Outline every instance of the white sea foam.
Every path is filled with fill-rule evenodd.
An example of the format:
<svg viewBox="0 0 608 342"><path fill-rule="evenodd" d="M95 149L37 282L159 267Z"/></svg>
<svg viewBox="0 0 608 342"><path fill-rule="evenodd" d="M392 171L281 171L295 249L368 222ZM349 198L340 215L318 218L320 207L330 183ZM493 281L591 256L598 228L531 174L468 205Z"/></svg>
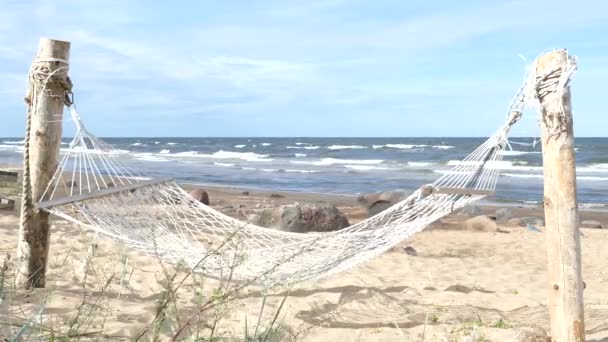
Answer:
<svg viewBox="0 0 608 342"><path fill-rule="evenodd" d="M422 148L427 146L429 145L422 145L402 144L386 144L384 145L375 145L371 146L375 149L383 148L387 148L402 149L407 149Z"/></svg>
<svg viewBox="0 0 608 342"><path fill-rule="evenodd" d="M302 158L307 156L307 154L301 153L295 153L295 157L298 158Z"/></svg>
<svg viewBox="0 0 608 342"><path fill-rule="evenodd" d="M488 161L484 167L489 169L508 170L516 170L525 171L542 170L542 167L538 166L514 165L514 162L508 161ZM480 161L467 161L451 160L446 164L449 166L477 166L483 163ZM515 162L519 164L523 164L525 162Z"/></svg>
<svg viewBox="0 0 608 342"><path fill-rule="evenodd" d="M160 144L160 142L158 141L153 142L156 144Z"/></svg>
<svg viewBox="0 0 608 342"><path fill-rule="evenodd" d="M233 147L238 148L243 148L247 146L243 144L239 145L236 145Z"/></svg>
<svg viewBox="0 0 608 342"><path fill-rule="evenodd" d="M603 203L579 203L579 207L588 209L595 208L603 208L607 207L607 205Z"/></svg>
<svg viewBox="0 0 608 342"><path fill-rule="evenodd" d="M25 143L25 141L21 140L23 141L3 141L3 144L12 145L21 145Z"/></svg>
<svg viewBox="0 0 608 342"><path fill-rule="evenodd" d="M228 167L232 167L236 165L232 163L223 163L219 162L215 162L212 164L219 166Z"/></svg>
<svg viewBox="0 0 608 342"><path fill-rule="evenodd" d="M161 154L169 154L170 152L170 150L168 149L164 149L159 152Z"/></svg>
<svg viewBox="0 0 608 342"><path fill-rule="evenodd" d="M542 152L534 151L526 151L508 150L504 150L499 153L506 156L516 156L528 154L538 154Z"/></svg>
<svg viewBox="0 0 608 342"><path fill-rule="evenodd" d="M258 154L251 152L237 152L225 151L221 150L211 154L201 154L196 151L192 151L182 152L170 155L176 157L194 157L199 158L222 159L237 159L254 162L268 162L273 160L265 158L269 155L264 155Z"/></svg>
<svg viewBox="0 0 608 342"><path fill-rule="evenodd" d="M176 145L179 143L173 142L168 142L167 145Z"/></svg>
<svg viewBox="0 0 608 342"><path fill-rule="evenodd" d="M313 150L318 149L321 147L319 146L288 146L285 148L290 149L302 149Z"/></svg>
<svg viewBox="0 0 608 342"><path fill-rule="evenodd" d="M351 169L359 170L361 171L380 170L389 170L389 168L381 167L370 165L344 165L344 167Z"/></svg>
<svg viewBox="0 0 608 342"><path fill-rule="evenodd" d="M247 170L254 171L256 170L256 168L250 167L242 167L243 170Z"/></svg>
<svg viewBox="0 0 608 342"><path fill-rule="evenodd" d="M586 166L581 167L577 167L577 172L588 172L595 173L599 172L601 173L608 172L608 164L606 163L601 163L599 164L590 164Z"/></svg>
<svg viewBox="0 0 608 342"><path fill-rule="evenodd" d="M333 145L326 147L331 150L350 149L363 149L367 148L365 146L357 145Z"/></svg>
<svg viewBox="0 0 608 342"><path fill-rule="evenodd" d="M317 161L290 161L290 163L297 164L315 165L319 166L326 165L344 164L357 165L372 165L379 164L383 162L383 160L354 160L344 159L328 158L324 158Z"/></svg>
<svg viewBox="0 0 608 342"><path fill-rule="evenodd" d="M543 174L527 174L503 173L502 175L507 177L522 178L537 178L541 179L543 178ZM587 176L583 176L577 175L577 180L580 181L608 181L608 177Z"/></svg>
<svg viewBox="0 0 608 342"><path fill-rule="evenodd" d="M295 145L310 145L310 143L300 142L296 142Z"/></svg>
<svg viewBox="0 0 608 342"><path fill-rule="evenodd" d="M290 169L286 169L283 171L287 172L296 173L316 173L319 171L311 170L306 170Z"/></svg>
<svg viewBox="0 0 608 342"><path fill-rule="evenodd" d="M436 163L428 162L410 162L406 163L410 166L415 167L426 167L434 165L436 165Z"/></svg>
<svg viewBox="0 0 608 342"><path fill-rule="evenodd" d="M443 149L449 149L454 148L454 146L444 145L436 145L431 147L434 147L432 148Z"/></svg>
<svg viewBox="0 0 608 342"><path fill-rule="evenodd" d="M261 146L269 146L273 144L270 143L261 143Z"/></svg>
<svg viewBox="0 0 608 342"><path fill-rule="evenodd" d="M131 144L131 146L146 146L140 142L136 142L136 143Z"/></svg>
<svg viewBox="0 0 608 342"><path fill-rule="evenodd" d="M135 155L134 153L134 158L139 160L157 162L164 162L169 161L169 159L163 158L151 153L136 153Z"/></svg>
<svg viewBox="0 0 608 342"><path fill-rule="evenodd" d="M260 169L260 171L267 172L276 172L280 170L276 169Z"/></svg>

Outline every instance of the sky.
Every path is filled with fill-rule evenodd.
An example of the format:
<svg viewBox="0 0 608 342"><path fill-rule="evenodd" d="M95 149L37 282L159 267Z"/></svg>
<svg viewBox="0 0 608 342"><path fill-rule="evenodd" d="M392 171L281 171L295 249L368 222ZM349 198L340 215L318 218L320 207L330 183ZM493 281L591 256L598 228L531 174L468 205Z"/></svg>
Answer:
<svg viewBox="0 0 608 342"><path fill-rule="evenodd" d="M608 71L608 0L446 1L400 0L210 1L0 0L0 137L23 136L25 117L24 97L28 69L35 54L40 36L71 41L70 77L73 81L76 105L89 130L100 136L375 136L488 136L505 120L508 104L523 81L525 70L538 54L564 47L579 58L579 69L572 82L572 99L576 136L608 136L608 115L605 104ZM538 136L537 114L530 110L512 133L517 136ZM65 136L74 130L66 117Z"/></svg>

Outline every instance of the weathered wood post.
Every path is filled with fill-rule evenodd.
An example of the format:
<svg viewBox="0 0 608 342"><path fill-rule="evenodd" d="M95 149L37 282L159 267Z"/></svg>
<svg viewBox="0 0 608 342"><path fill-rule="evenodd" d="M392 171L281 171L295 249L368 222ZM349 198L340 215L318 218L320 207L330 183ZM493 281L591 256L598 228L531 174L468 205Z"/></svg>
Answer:
<svg viewBox="0 0 608 342"><path fill-rule="evenodd" d="M537 95L541 106L541 115L542 145L544 176L544 206L546 226L546 237L548 264L549 309L550 313L552 341L565 342L585 341L585 335L580 238L578 224L578 206L576 190L576 170L570 92L569 86L564 82L569 75L562 77L572 65L567 50L558 50L539 57L536 66Z"/></svg>
<svg viewBox="0 0 608 342"><path fill-rule="evenodd" d="M68 72L70 43L41 37L37 55L30 70L29 81L29 89L26 99L28 106L28 119L25 140L23 180L23 195L17 257L17 284L26 287L44 287L49 247L50 229L49 214L36 208L36 203L42 196L57 166L62 134L62 121L66 92L71 90L71 85L67 76Z"/></svg>

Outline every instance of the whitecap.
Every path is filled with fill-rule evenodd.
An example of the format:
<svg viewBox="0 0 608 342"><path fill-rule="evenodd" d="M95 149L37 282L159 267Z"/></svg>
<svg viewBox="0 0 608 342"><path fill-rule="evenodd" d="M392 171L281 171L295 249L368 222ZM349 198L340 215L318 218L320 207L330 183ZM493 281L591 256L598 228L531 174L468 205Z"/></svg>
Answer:
<svg viewBox="0 0 608 342"><path fill-rule="evenodd" d="M164 149L159 152L161 154L169 154L170 152L170 150L168 149Z"/></svg>
<svg viewBox="0 0 608 342"><path fill-rule="evenodd" d="M233 146L236 148L240 148L238 149L246 147L246 145L242 144L241 145L237 145Z"/></svg>
<svg viewBox="0 0 608 342"><path fill-rule="evenodd" d="M365 146L357 145L333 145L326 147L331 150L350 149L362 149L366 148Z"/></svg>
<svg viewBox="0 0 608 342"><path fill-rule="evenodd" d="M301 153L295 153L295 157L298 158L302 158L307 156L307 154Z"/></svg>
<svg viewBox="0 0 608 342"><path fill-rule="evenodd" d="M361 171L380 170L389 170L389 168L373 166L371 165L344 165L344 167L351 169L359 170Z"/></svg>
<svg viewBox="0 0 608 342"><path fill-rule="evenodd" d="M329 165L340 164L361 165L370 165L379 164L383 162L383 160L354 160L344 159L328 158L324 158L317 161L290 161L290 163L297 164L318 165L316 166Z"/></svg>
<svg viewBox="0 0 608 342"><path fill-rule="evenodd" d="M261 146L269 146L273 144L270 143L261 143Z"/></svg>
<svg viewBox="0 0 608 342"><path fill-rule="evenodd" d="M410 166L415 167L426 167L434 165L436 165L436 163L428 162L410 162L406 163Z"/></svg>
<svg viewBox="0 0 608 342"><path fill-rule="evenodd" d="M285 148L290 149L302 149L313 150L318 149L321 147L319 146L288 146Z"/></svg>
<svg viewBox="0 0 608 342"><path fill-rule="evenodd" d="M12 145L21 145L25 143L25 141L23 140L21 141L3 141L3 144Z"/></svg>
<svg viewBox="0 0 608 342"><path fill-rule="evenodd" d="M231 167L235 166L235 164L229 163L225 163L215 162L212 164L219 166L227 167Z"/></svg>

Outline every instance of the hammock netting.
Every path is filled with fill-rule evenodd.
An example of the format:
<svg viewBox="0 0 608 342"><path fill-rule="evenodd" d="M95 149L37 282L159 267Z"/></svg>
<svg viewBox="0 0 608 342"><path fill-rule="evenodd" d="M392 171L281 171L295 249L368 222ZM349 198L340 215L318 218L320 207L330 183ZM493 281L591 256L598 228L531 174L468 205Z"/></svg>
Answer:
<svg viewBox="0 0 608 342"><path fill-rule="evenodd" d="M556 80L548 91L558 91L564 88L575 67L574 59L569 70L560 70L557 78L531 73L517 93L508 110L507 120L497 131L465 158L431 184L425 184L404 200L379 214L346 228L332 232L294 233L256 226L225 215L195 200L172 179L150 180L127 165L126 160L110 146L89 132L74 107L69 107L76 129L76 135L63 155L55 174L38 206L58 216L82 225L144 253L157 256L168 262L185 265L208 276L273 286L281 286L323 277L343 271L382 253L441 218L494 192L499 175L499 162L509 144L508 135L513 125L519 120L526 105L538 100L538 93L549 88L538 86L549 78Z"/></svg>

